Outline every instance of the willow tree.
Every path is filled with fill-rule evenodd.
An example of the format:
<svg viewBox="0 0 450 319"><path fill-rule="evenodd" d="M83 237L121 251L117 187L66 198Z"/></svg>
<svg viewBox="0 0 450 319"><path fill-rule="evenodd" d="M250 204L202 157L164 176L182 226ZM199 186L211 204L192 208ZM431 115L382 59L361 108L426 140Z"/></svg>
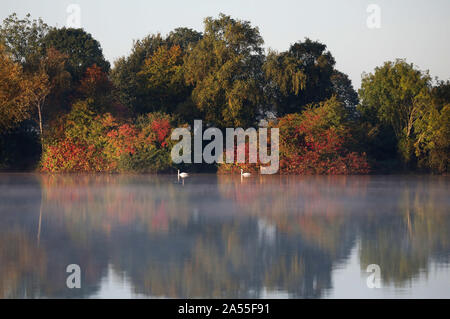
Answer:
<svg viewBox="0 0 450 319"><path fill-rule="evenodd" d="M290 46L289 50L282 52L270 51L264 65L264 70L265 76L274 97L274 104L279 115L301 112L308 104L321 102L328 99L334 94L343 102L350 105L355 103L355 99L356 93L353 89L351 82L345 75L334 68L335 64L335 59L327 49L326 45L306 38L305 41L299 41Z"/></svg>
<svg viewBox="0 0 450 319"><path fill-rule="evenodd" d="M263 98L263 85L262 66L264 59L262 46L263 40L257 27L252 27L248 21L237 20L221 13L218 19L209 17L204 20L204 33L203 37L188 54L185 59L184 72L186 83L193 86L192 99L198 109L203 115L207 123L218 127L247 127L255 124L258 114L262 112Z"/></svg>

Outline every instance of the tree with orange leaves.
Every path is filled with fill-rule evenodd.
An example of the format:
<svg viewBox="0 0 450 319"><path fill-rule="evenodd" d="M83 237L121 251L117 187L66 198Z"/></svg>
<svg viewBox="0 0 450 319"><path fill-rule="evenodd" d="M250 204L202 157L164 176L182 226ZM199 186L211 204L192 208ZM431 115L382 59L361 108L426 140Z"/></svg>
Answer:
<svg viewBox="0 0 450 319"><path fill-rule="evenodd" d="M8 53L6 53L5 48L0 45L0 132L14 128L17 125L24 120L30 117L29 109L30 97L28 88L29 82L25 79L21 65L13 61Z"/></svg>
<svg viewBox="0 0 450 319"><path fill-rule="evenodd" d="M109 79L107 74L98 66L94 63L92 66L87 68L82 79L77 89L77 93L79 94L82 99L92 99L97 111L101 113L108 111L113 104L113 100L111 94L113 86Z"/></svg>

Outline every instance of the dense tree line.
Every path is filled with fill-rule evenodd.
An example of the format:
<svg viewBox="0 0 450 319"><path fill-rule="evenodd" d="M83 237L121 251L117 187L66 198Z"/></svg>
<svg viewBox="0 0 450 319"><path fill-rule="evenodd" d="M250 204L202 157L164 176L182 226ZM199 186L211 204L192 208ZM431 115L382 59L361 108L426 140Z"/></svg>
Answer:
<svg viewBox="0 0 450 319"><path fill-rule="evenodd" d="M29 15L22 19L12 13L0 27L0 169L38 169L50 171L162 171L170 169L170 132L175 126L190 125L194 119L202 119L209 127L256 127L262 123L281 128L281 172L290 173L343 174L376 171L423 170L444 173L448 172L450 129L450 83L432 79L428 73L403 60L390 61L363 76L361 88L357 94L347 75L336 69L336 61L324 43L307 39L294 43L285 52L265 51L259 29L247 21L238 20L223 14L205 19L203 32L180 27L166 35L152 34L134 42L130 54L118 59L113 66L105 59L99 42L83 29L49 27L40 19L33 21Z"/></svg>

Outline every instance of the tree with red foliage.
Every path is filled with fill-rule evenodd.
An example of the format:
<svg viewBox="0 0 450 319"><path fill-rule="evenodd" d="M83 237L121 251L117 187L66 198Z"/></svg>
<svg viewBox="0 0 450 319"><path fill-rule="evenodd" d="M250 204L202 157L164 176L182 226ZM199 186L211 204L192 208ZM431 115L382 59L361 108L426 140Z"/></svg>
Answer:
<svg viewBox="0 0 450 319"><path fill-rule="evenodd" d="M161 113L151 113L138 119L136 123L120 121L115 118L109 113L98 115L93 111L92 100L75 103L70 113L61 119L60 123L53 133L54 139L50 140L44 151L41 162L41 170L47 172L95 172L99 171L110 172L157 172L166 170L171 167L172 163L170 155L173 143L170 139L173 119L169 116Z"/></svg>
<svg viewBox="0 0 450 319"><path fill-rule="evenodd" d="M82 79L80 81L79 85L77 89L78 97L81 99L92 99L95 106L95 110L93 110L97 113L112 112L114 111L114 107L117 103L114 101L112 93L113 89L113 86L106 73L98 66L95 64L87 68Z"/></svg>
<svg viewBox="0 0 450 319"><path fill-rule="evenodd" d="M328 100L317 105L311 105L302 114L295 113L284 116L277 122L271 123L269 127L279 127L280 174L365 174L369 172L369 167L365 154L360 154L349 149L350 145L354 144L350 129L348 109L335 96ZM249 144L246 142L235 147L235 159L238 151L245 147L246 163L224 163L219 166L219 173L237 173L242 169L249 171L257 172L261 166L260 162L254 163L248 163Z"/></svg>
<svg viewBox="0 0 450 319"><path fill-rule="evenodd" d="M49 145L45 152L41 170L45 172L98 172L107 170L107 164L105 160L101 155L101 150L97 149L94 145L87 146L80 142L77 142L70 139L66 139L53 145Z"/></svg>
<svg viewBox="0 0 450 319"><path fill-rule="evenodd" d="M277 125L280 130L280 173L309 174L365 174L369 172L369 166L365 155L350 151L349 147L352 139L349 126L346 122L348 115L344 105L335 98L331 98L315 107L311 106L301 114L290 114L280 119Z"/></svg>

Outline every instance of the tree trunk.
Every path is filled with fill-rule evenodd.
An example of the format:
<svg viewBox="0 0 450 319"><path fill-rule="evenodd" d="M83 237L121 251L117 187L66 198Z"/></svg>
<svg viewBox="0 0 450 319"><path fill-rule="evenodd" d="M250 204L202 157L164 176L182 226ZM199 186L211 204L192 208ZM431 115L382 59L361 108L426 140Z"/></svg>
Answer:
<svg viewBox="0 0 450 319"><path fill-rule="evenodd" d="M42 119L41 106L39 105L36 107L38 108L39 124L40 135L41 147L42 152L43 150L43 128Z"/></svg>

